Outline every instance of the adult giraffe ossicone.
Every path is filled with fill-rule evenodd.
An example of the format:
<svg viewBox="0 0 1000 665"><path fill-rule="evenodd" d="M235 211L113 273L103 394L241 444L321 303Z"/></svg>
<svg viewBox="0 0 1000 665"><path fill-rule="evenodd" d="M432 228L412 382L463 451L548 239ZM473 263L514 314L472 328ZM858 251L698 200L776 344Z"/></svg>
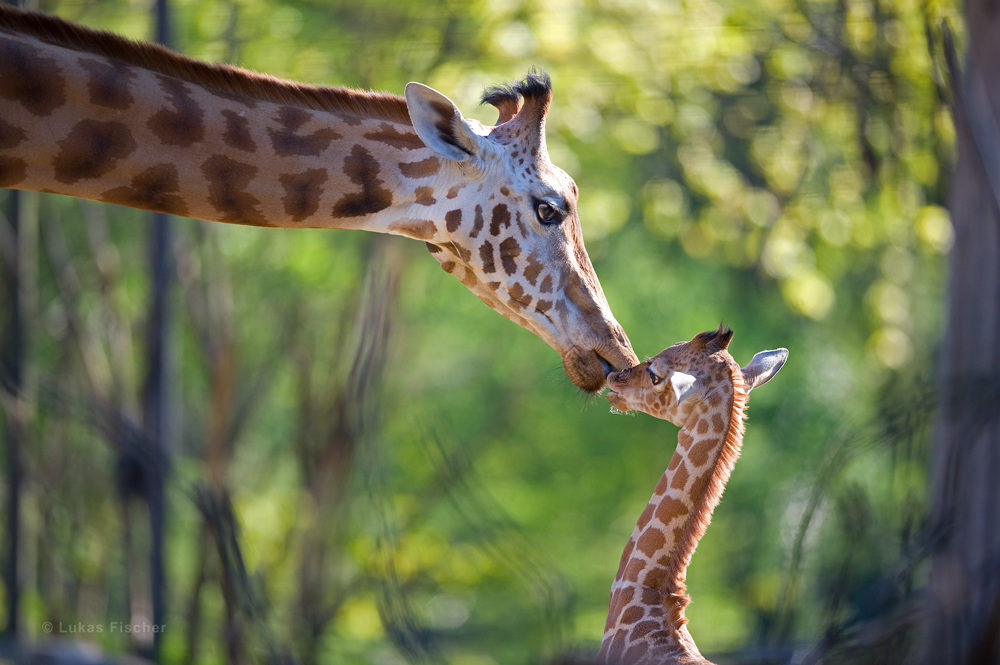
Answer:
<svg viewBox="0 0 1000 665"><path fill-rule="evenodd" d="M624 550L611 592L608 615L598 661L607 665L707 664L687 630L684 609L689 602L684 583L686 571L696 546L705 531L740 452L744 430L744 416L748 392L776 375L788 357L787 349L759 352L742 370L727 351L733 332L723 328L697 334L691 341L675 344L651 359L629 369L608 375L609 401L618 411L638 410L680 426L676 451L642 514Z"/></svg>
<svg viewBox="0 0 1000 665"><path fill-rule="evenodd" d="M0 187L51 192L212 221L273 227L357 229L401 235L425 241L436 260L494 310L541 337L561 355L567 375L580 388L593 392L602 389L607 372L638 362L626 335L614 318L584 248L577 211L577 188L570 177L549 162L543 129L552 93L547 75L530 74L516 85L488 90L483 99L501 112L495 128L465 118L448 98L422 84L409 83L404 97L297 84L227 66L202 64L162 48L83 28L65 21L0 5Z"/></svg>

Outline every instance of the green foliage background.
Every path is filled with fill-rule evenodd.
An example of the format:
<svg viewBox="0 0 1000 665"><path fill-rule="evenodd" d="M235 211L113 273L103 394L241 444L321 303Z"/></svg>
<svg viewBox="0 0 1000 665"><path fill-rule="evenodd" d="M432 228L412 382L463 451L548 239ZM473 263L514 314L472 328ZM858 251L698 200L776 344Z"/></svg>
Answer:
<svg viewBox="0 0 1000 665"><path fill-rule="evenodd" d="M828 628L886 611L874 589L897 566L924 518L927 435L933 416L933 356L942 326L942 296L952 229L943 205L955 138L937 34L942 19L960 22L953 0L363 0L178 0L172 4L179 51L300 80L400 92L413 79L448 94L466 114L492 124L496 111L476 105L483 87L544 67L556 88L547 130L551 158L577 179L585 241L613 310L642 358L723 321L737 332L730 350L739 362L766 348L789 347L791 358L777 380L754 393L742 458L689 571L690 630L706 655L812 645ZM246 627L252 649L265 650L265 637L290 645L309 663L449 662L458 665L505 665L597 649L620 551L672 452L677 428L650 418L612 416L604 399L584 397L563 376L556 353L481 304L415 243L342 231L279 231L176 221L180 282L175 300L176 448L170 498L167 663L189 660L186 623L205 539L189 488L204 480L204 431L212 406L208 367L189 313L200 292L228 313L241 398L255 398L226 463L248 568L266 604L265 631ZM113 490L114 455L94 430L37 404L32 429L26 496L26 633L39 638L41 621L105 623L120 619L127 590L119 501ZM144 214L45 195L38 202L41 218L59 221L82 285L79 307L92 338L125 351L113 390L133 413L142 371L140 342L147 296ZM299 444L330 442L331 405L344 393L358 335L357 310L373 262L399 277L387 349L365 431L343 463L352 473L334 482L317 471ZM50 266L40 257L29 356L35 388L54 382L71 397L88 389ZM145 0L44 1L41 10L141 39L152 34ZM222 594L208 575L195 662L224 662ZM109 254L94 258L83 230L85 214L108 217ZM329 612L317 635L306 636L301 588L316 590ZM320 573L303 584L303 551L326 542ZM99 298L101 260L116 273L109 314ZM106 634L92 638L113 652L130 648L123 636ZM921 586L920 565L907 563L907 585Z"/></svg>

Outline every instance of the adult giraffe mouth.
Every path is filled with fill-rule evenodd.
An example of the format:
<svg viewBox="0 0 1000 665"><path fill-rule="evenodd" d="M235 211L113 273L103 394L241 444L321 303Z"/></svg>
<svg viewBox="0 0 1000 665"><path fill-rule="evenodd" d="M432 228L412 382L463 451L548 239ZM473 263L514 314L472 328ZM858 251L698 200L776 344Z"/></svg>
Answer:
<svg viewBox="0 0 1000 665"><path fill-rule="evenodd" d="M563 356L564 369L569 378L580 388L590 393L596 393L605 387L606 377L617 370L614 365L595 350L591 349L583 350L574 346L569 349Z"/></svg>

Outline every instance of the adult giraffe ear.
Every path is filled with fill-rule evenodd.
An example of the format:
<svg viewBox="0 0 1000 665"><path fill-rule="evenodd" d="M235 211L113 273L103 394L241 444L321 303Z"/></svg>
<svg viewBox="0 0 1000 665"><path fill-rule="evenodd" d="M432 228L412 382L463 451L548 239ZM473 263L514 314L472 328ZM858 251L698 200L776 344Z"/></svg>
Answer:
<svg viewBox="0 0 1000 665"><path fill-rule="evenodd" d="M788 355L788 349L780 348L775 350L758 352L742 370L748 391L766 383L779 371L787 359Z"/></svg>
<svg viewBox="0 0 1000 665"><path fill-rule="evenodd" d="M677 404L681 403L695 391L697 380L694 376L678 371L673 371L668 379L675 394Z"/></svg>
<svg viewBox="0 0 1000 665"><path fill-rule="evenodd" d="M440 155L457 162L479 161L482 156L483 138L474 132L455 104L448 97L425 85L411 81L405 88L405 98L412 124L421 140L430 148Z"/></svg>

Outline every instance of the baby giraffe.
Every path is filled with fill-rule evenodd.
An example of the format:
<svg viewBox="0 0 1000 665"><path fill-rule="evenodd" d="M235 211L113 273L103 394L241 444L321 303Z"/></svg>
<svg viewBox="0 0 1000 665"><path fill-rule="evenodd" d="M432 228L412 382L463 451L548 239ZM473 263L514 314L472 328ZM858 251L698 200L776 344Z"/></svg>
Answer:
<svg viewBox="0 0 1000 665"><path fill-rule="evenodd" d="M597 662L608 665L707 664L685 626L684 607L690 602L684 586L686 568L720 498L742 446L744 412L749 391L771 379L787 360L787 349L759 352L742 370L727 351L733 332L720 326L719 330L700 333L689 342L678 343L639 365L608 375L609 401L619 411L638 410L681 426L676 451L626 545L611 592L610 609Z"/></svg>

